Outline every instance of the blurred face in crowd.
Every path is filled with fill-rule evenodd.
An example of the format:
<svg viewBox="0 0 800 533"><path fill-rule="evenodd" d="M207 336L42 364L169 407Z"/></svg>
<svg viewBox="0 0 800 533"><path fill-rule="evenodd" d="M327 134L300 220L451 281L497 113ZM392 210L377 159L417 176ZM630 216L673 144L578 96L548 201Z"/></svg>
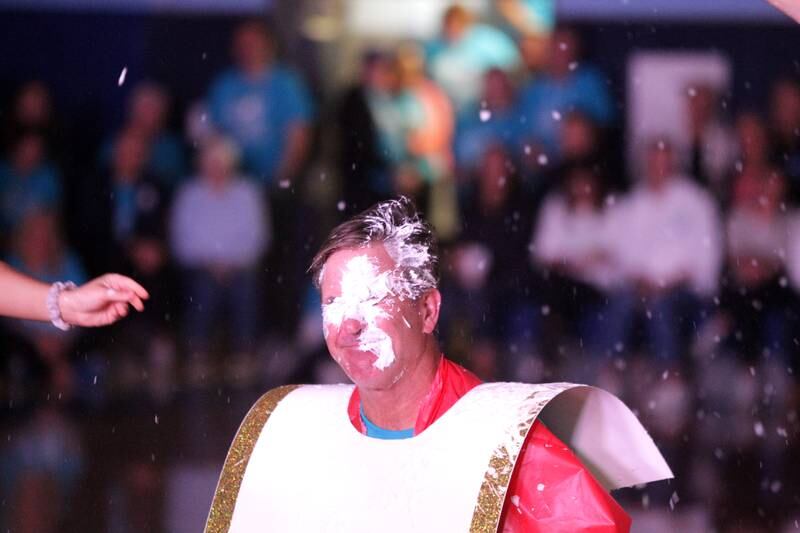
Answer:
<svg viewBox="0 0 800 533"><path fill-rule="evenodd" d="M213 140L201 151L199 162L201 174L212 186L221 187L229 182L235 170L236 164L236 156L235 148L226 141Z"/></svg>
<svg viewBox="0 0 800 533"><path fill-rule="evenodd" d="M665 141L657 141L648 148L646 163L646 184L652 189L660 189L668 182L672 175L674 170L674 166L672 147Z"/></svg>
<svg viewBox="0 0 800 533"><path fill-rule="evenodd" d="M733 196L734 206L765 214L772 214L779 211L785 198L786 186L786 180L782 173L775 169L768 169L758 166L749 165L744 167L734 183Z"/></svg>
<svg viewBox="0 0 800 533"><path fill-rule="evenodd" d="M395 264L382 243L374 243L362 248L347 248L337 251L328 258L321 273L320 285L323 309L324 335L330 354L352 381L361 389L388 390L420 363L428 340L433 333L438 319L440 296L436 289L431 289L417 299L399 298L392 289L391 278Z"/></svg>
<svg viewBox="0 0 800 533"><path fill-rule="evenodd" d="M460 6L453 6L446 11L443 19L442 34L445 41L452 43L456 42L464 36L472 23L471 18L471 14L464 8Z"/></svg>
<svg viewBox="0 0 800 533"><path fill-rule="evenodd" d="M486 74L484 78L484 93L483 98L489 108L495 110L506 109L512 106L514 102L514 94L512 85L506 73L500 69L491 69Z"/></svg>
<svg viewBox="0 0 800 533"><path fill-rule="evenodd" d="M550 48L550 41L548 37L537 35L529 35L523 37L520 41L519 46L521 56L526 68L530 71L535 72L541 71L547 66Z"/></svg>
<svg viewBox="0 0 800 533"><path fill-rule="evenodd" d="M234 60L238 67L246 73L252 75L260 75L272 62L274 58L274 44L271 36L261 24L254 22L241 25L233 37L233 54Z"/></svg>
<svg viewBox="0 0 800 533"><path fill-rule="evenodd" d="M754 113L743 113L736 119L736 132L739 145L741 152L741 157L744 162L750 164L765 164L768 158L769 144L767 129L761 117Z"/></svg>
<svg viewBox="0 0 800 533"><path fill-rule="evenodd" d="M140 135L130 130L121 134L115 143L112 163L114 178L119 181L130 182L138 179L147 161L148 153L148 148L145 139Z"/></svg>
<svg viewBox="0 0 800 533"><path fill-rule="evenodd" d="M44 157L44 142L41 136L34 134L26 134L16 144L12 156L13 164L16 172L22 175L26 175L34 171L43 163Z"/></svg>
<svg viewBox="0 0 800 533"><path fill-rule="evenodd" d="M425 77L425 61L422 50L417 44L407 43L400 46L397 51L396 58L396 66L399 78L399 82L402 86L407 87L412 86Z"/></svg>
<svg viewBox="0 0 800 533"><path fill-rule="evenodd" d="M374 91L383 93L396 91L399 84L399 77L393 60L385 55L381 55L371 60L365 71L365 82L368 88Z"/></svg>
<svg viewBox="0 0 800 533"><path fill-rule="evenodd" d="M573 30L565 28L558 28L553 33L551 38L550 47L549 71L551 75L558 77L567 77L572 69L574 69L578 58L580 42L578 36Z"/></svg>
<svg viewBox="0 0 800 533"><path fill-rule="evenodd" d="M139 129L141 134L148 135L155 134L163 128L168 110L168 98L164 90L153 84L147 84L139 87L134 91L131 102L129 112L131 125Z"/></svg>
<svg viewBox="0 0 800 533"><path fill-rule="evenodd" d="M800 127L800 84L787 80L780 80L774 87L772 92L770 106L772 123L778 132L786 137L800 135L796 130Z"/></svg>
<svg viewBox="0 0 800 533"><path fill-rule="evenodd" d="M596 149L596 138L594 125L589 118L581 113L575 112L568 115L565 120L561 132L562 155L567 158L576 158L588 156Z"/></svg>
<svg viewBox="0 0 800 533"><path fill-rule="evenodd" d="M52 104L50 94L45 85L38 81L32 81L23 86L18 97L15 110L16 120L21 124L25 126L40 126L45 124L50 121L52 110Z"/></svg>

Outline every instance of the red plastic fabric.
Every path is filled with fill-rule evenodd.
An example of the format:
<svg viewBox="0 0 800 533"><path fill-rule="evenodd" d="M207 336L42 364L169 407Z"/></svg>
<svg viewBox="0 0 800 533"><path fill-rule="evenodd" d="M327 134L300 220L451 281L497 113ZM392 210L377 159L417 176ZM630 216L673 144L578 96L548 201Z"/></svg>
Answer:
<svg viewBox="0 0 800 533"><path fill-rule="evenodd" d="M547 429L543 423L537 420L528 435L510 483L498 531L505 533L525 533L548 532L625 533L630 530L631 520L620 506L597 482L572 451ZM422 405L415 426L415 434L421 433L453 405L458 399L481 382L478 378L462 367L443 357L430 391ZM360 396L356 387L351 397L348 408L349 419L360 432L366 432L360 417Z"/></svg>
<svg viewBox="0 0 800 533"><path fill-rule="evenodd" d="M537 420L528 435L509 486L499 530L505 533L568 532L622 533L630 531L631 520L613 498L593 477L571 450L549 431L543 423Z"/></svg>

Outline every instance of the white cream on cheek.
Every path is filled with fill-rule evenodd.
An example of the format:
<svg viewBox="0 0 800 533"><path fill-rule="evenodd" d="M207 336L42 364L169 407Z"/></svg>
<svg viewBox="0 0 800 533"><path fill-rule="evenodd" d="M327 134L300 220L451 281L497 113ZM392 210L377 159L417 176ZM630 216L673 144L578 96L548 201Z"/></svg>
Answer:
<svg viewBox="0 0 800 533"><path fill-rule="evenodd" d="M393 296L390 286L390 272L380 272L377 263L365 254L352 257L346 264L342 272L340 291L340 295L331 302L323 305L323 328L326 339L330 329L337 332L347 318L356 320L364 325L358 337L360 350L371 352L377 356L372 366L383 371L396 360L390 336L377 325L378 318L388 318L388 313L379 305L387 298Z"/></svg>

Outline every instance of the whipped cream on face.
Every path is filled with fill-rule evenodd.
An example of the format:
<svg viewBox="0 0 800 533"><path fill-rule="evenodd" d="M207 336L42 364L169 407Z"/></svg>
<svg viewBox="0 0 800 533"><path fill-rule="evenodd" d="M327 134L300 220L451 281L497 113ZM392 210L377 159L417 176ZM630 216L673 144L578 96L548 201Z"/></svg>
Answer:
<svg viewBox="0 0 800 533"><path fill-rule="evenodd" d="M370 237L380 235L382 244L390 257L394 260L395 264L390 281L390 286L395 295L402 300L407 299L416 299L428 290L437 287L437 282L430 264L434 260L427 245L419 243L419 235L425 235L428 231L422 221L418 217L399 225L392 215L392 204L403 200L394 200L386 202L380 206L376 214L366 218Z"/></svg>
<svg viewBox="0 0 800 533"><path fill-rule="evenodd" d="M388 313L379 305L394 295L391 289L391 275L389 271L380 272L376 261L365 255L359 255L351 258L344 267L341 278L340 295L331 302L323 305L323 320L325 336L327 337L329 325L339 328L346 319L356 320L365 325L358 336L360 350L372 352L377 357L372 366L382 371L396 361L390 336L377 325L378 318L389 317Z"/></svg>

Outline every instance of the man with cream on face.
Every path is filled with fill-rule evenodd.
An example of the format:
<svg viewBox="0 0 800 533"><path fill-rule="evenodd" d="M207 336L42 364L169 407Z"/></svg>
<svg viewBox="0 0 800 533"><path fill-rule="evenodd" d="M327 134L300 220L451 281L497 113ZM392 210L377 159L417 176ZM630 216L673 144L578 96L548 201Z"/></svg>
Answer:
<svg viewBox="0 0 800 533"><path fill-rule="evenodd" d="M328 350L355 385L283 386L264 395L245 418L224 465L206 528L208 532L291 531L401 531L506 532L565 531L622 532L630 529L630 519L609 494L608 490L672 477L669 468L639 421L618 399L600 389L570 384L481 383L478 378L442 355L435 336L441 301L438 285L438 257L433 233L409 199L403 197L376 205L334 229L309 268L321 292L324 333Z"/></svg>

